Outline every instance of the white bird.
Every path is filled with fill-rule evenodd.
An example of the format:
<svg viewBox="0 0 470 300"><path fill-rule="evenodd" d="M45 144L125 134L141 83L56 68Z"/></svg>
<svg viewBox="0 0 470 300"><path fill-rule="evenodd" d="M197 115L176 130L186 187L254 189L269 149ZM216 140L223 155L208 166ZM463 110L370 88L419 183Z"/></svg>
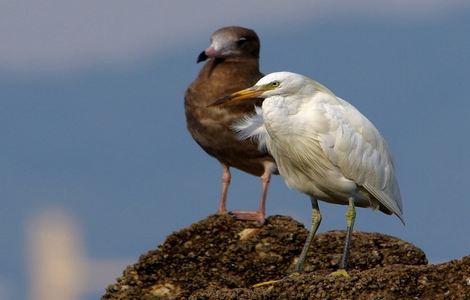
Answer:
<svg viewBox="0 0 470 300"><path fill-rule="evenodd" d="M228 105L246 101L253 98L265 98L261 108L256 109L255 115L246 116L233 126L240 139L256 139L260 147L266 147L275 160L280 173L288 186L310 196L312 205L312 226L294 271L300 272L313 237L321 221L321 216L317 200L338 204L348 205L346 216L347 223L346 236L342 258L338 270L333 274L347 276L349 249L355 217L355 206L376 208L387 214L395 214L403 222L401 197L390 152L384 139L374 125L352 105L338 97L323 85L303 75L287 72L276 72L265 76L252 87L235 93L215 101L212 105Z"/></svg>

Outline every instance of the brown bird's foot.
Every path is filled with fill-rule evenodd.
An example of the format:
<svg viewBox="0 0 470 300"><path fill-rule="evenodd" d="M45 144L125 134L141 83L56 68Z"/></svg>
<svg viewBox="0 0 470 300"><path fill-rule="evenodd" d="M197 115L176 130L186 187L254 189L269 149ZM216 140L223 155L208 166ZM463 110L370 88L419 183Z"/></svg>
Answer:
<svg viewBox="0 0 470 300"><path fill-rule="evenodd" d="M282 281L286 279L295 277L299 276L299 273L295 272L281 279L277 280L272 280L259 283L256 284L252 286L254 288L268 285L272 285Z"/></svg>
<svg viewBox="0 0 470 300"><path fill-rule="evenodd" d="M228 213L225 208L223 209L219 208L217 211L218 216L219 215L223 215Z"/></svg>
<svg viewBox="0 0 470 300"><path fill-rule="evenodd" d="M263 212L257 211L233 211L229 213L232 214L235 218L239 220L256 221L261 224L264 224L265 220L265 215Z"/></svg>
<svg viewBox="0 0 470 300"><path fill-rule="evenodd" d="M345 269L339 269L336 271L331 273L330 276L333 276L338 277L342 276L346 278L350 278L350 276Z"/></svg>

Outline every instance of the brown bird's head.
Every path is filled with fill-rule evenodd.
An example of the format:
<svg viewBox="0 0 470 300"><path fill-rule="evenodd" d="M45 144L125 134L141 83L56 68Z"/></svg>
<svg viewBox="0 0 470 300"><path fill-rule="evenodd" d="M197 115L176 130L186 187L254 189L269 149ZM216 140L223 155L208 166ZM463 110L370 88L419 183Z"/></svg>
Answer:
<svg viewBox="0 0 470 300"><path fill-rule="evenodd" d="M236 26L231 26L229 27L224 27L219 29L212 34L210 47L201 52L197 59L197 63L204 61L210 58L246 57L259 58L260 42L258 36L253 30Z"/></svg>

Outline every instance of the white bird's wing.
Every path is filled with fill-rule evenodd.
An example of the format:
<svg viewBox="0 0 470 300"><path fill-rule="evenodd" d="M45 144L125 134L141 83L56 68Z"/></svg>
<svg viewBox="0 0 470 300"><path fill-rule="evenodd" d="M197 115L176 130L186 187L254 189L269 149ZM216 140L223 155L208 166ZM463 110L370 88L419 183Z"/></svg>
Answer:
<svg viewBox="0 0 470 300"><path fill-rule="evenodd" d="M264 125L264 121L261 107L255 105L255 114L246 115L241 119L233 124L232 128L236 134L239 140L251 139L258 144L259 151L267 151L266 142L267 133L266 129Z"/></svg>
<svg viewBox="0 0 470 300"><path fill-rule="evenodd" d="M385 141L373 124L354 107L343 99L337 98L336 105L329 101L329 105L324 105L325 119L329 120L328 129L322 132L319 136L321 146L330 161L339 168L346 178L353 180L357 184L363 187L391 212L395 214L403 221L402 214L402 206L401 197L398 184L395 175L393 161Z"/></svg>

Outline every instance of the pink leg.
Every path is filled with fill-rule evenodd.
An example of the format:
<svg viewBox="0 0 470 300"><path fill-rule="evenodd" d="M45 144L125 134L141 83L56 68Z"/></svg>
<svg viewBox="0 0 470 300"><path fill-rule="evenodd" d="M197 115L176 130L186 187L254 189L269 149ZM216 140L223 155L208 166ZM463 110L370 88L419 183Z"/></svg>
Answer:
<svg viewBox="0 0 470 300"><path fill-rule="evenodd" d="M259 204L259 207L257 211L237 211L231 212L237 219L246 220L252 220L257 221L262 224L265 220L265 209L268 190L270 181L272 174L276 169L276 165L271 162L266 162L264 165L264 171L260 178L262 183L262 192Z"/></svg>
<svg viewBox="0 0 470 300"><path fill-rule="evenodd" d="M228 189L231 179L231 174L229 168L229 166L225 164L222 164L223 169L222 178L222 190L219 202L218 212L216 213L221 214L227 213L226 212L226 204Z"/></svg>

